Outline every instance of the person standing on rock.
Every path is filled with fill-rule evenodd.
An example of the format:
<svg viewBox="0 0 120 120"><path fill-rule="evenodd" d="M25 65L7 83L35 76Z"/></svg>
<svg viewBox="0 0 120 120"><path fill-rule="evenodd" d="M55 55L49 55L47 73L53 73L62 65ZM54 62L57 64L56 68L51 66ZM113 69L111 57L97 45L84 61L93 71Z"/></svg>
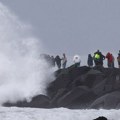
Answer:
<svg viewBox="0 0 120 120"><path fill-rule="evenodd" d="M54 56L51 56L51 66L54 67L55 67L55 60Z"/></svg>
<svg viewBox="0 0 120 120"><path fill-rule="evenodd" d="M73 58L73 60L75 67L80 67L81 60L79 55L75 55Z"/></svg>
<svg viewBox="0 0 120 120"><path fill-rule="evenodd" d="M67 62L67 58L65 54L66 53L63 53L62 62L62 68L65 69L66 67Z"/></svg>
<svg viewBox="0 0 120 120"><path fill-rule="evenodd" d="M93 58L90 53L89 55L88 53L88 58L87 63L89 67L93 67Z"/></svg>
<svg viewBox="0 0 120 120"><path fill-rule="evenodd" d="M118 63L118 67L120 68L120 49L118 55L117 59Z"/></svg>
<svg viewBox="0 0 120 120"><path fill-rule="evenodd" d="M61 67L61 59L58 54L55 58L55 62L59 70Z"/></svg>
<svg viewBox="0 0 120 120"><path fill-rule="evenodd" d="M115 66L114 61L115 63L115 58L114 58L113 54L111 54L112 56L112 68L116 67Z"/></svg>
<svg viewBox="0 0 120 120"><path fill-rule="evenodd" d="M95 52L93 57L95 65L96 66L101 65L99 66L103 66L103 60L105 60L105 57L98 49L97 52Z"/></svg>
<svg viewBox="0 0 120 120"><path fill-rule="evenodd" d="M108 68L114 68L114 57L113 56L109 51L106 55Z"/></svg>

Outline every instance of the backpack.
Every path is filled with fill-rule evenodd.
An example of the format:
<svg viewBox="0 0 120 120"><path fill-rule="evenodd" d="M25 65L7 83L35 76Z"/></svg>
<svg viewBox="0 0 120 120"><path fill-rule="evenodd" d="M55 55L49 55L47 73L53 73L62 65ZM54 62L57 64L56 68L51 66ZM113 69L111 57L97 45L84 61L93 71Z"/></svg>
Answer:
<svg viewBox="0 0 120 120"><path fill-rule="evenodd" d="M94 56L95 61L96 60L99 60L100 58L100 56L97 52Z"/></svg>

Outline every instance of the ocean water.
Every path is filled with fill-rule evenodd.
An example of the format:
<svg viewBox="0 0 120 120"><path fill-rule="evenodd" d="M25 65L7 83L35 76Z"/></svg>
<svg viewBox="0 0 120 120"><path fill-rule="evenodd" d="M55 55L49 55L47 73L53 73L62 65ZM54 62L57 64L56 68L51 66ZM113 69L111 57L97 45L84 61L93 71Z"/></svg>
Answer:
<svg viewBox="0 0 120 120"><path fill-rule="evenodd" d="M0 110L0 120L92 120L99 117L99 116L103 116L107 118L109 119L107 120L120 120L120 110L101 110L103 109L97 110L92 110L94 109L88 110L72 110L64 108L45 109L41 109L37 108L38 109L32 108L25 108L9 107L10 108L1 107Z"/></svg>

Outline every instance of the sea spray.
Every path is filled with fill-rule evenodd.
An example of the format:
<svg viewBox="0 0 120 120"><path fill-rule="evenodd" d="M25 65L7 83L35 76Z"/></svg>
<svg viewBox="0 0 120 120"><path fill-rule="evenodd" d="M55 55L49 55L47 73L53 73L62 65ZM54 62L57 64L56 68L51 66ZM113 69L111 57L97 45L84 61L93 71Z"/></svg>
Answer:
<svg viewBox="0 0 120 120"><path fill-rule="evenodd" d="M53 72L45 61L40 59L39 55L43 49L40 40L39 40L32 36L28 25L26 25L19 21L19 19L5 6L1 3L0 4L0 105L1 105L5 102L9 101L10 102L15 102L21 100L28 99L26 100L31 100L32 97L39 94L46 94L45 89L47 85L52 79L52 72Z"/></svg>

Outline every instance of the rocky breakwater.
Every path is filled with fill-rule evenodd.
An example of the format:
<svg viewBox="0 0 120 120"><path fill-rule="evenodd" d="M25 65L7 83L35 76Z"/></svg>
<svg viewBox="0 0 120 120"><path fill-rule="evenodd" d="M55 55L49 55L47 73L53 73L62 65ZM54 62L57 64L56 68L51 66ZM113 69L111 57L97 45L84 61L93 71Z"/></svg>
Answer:
<svg viewBox="0 0 120 120"><path fill-rule="evenodd" d="M97 109L101 108L108 109L113 109L120 108L120 69L116 68L104 68L100 66L97 67L91 68L84 66L82 67L76 68L73 66L70 67L64 70L60 70L56 72L56 80L51 83L48 88L48 95L51 99L50 104L52 107L62 107L73 108L86 109L93 108Z"/></svg>
<svg viewBox="0 0 120 120"><path fill-rule="evenodd" d="M120 69L116 68L104 68L100 66L94 67L95 68L90 68L86 66L78 67L79 68L72 66L66 69L61 69L55 72L56 79L51 83L49 85L47 89L47 96L43 95L39 95L33 98L31 102L23 101L18 102L13 104L14 103L6 103L2 105L4 106L9 106L28 107L48 108L64 107L74 109L90 109L92 108L97 109L101 108L108 109L119 109L120 107Z"/></svg>

